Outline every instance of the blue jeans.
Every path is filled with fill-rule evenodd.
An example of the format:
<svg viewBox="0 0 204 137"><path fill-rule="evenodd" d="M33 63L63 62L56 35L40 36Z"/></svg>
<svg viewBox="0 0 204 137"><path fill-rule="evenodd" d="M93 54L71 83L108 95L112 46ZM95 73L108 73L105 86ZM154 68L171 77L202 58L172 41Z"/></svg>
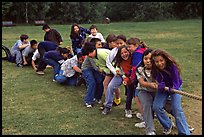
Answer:
<svg viewBox="0 0 204 137"><path fill-rule="evenodd" d="M18 50L13 50L15 51L11 51L11 55L15 57L15 60L16 64L21 64L22 66L23 63L22 52Z"/></svg>
<svg viewBox="0 0 204 137"><path fill-rule="evenodd" d="M93 104L94 102L94 98L96 98L98 100L102 98L103 92L103 84L104 76L99 72L91 68L87 68L89 69L82 70L82 75L86 82L87 89L84 101L86 102L84 103Z"/></svg>
<svg viewBox="0 0 204 137"><path fill-rule="evenodd" d="M43 58L44 62L49 65L53 67L54 73L53 79L55 79L55 75L59 73L60 68L60 64L56 61L52 59L48 58Z"/></svg>
<svg viewBox="0 0 204 137"><path fill-rule="evenodd" d="M75 55L76 55L80 52L82 52L82 48L72 47L74 54Z"/></svg>
<svg viewBox="0 0 204 137"><path fill-rule="evenodd" d="M63 70L60 69L59 74L57 75L55 75L55 79L58 83L63 84L69 85L72 86L76 86L77 78L75 76L69 77L64 76L63 74Z"/></svg>
<svg viewBox="0 0 204 137"><path fill-rule="evenodd" d="M119 89L119 87L122 83L123 80L121 76L114 76L109 83L107 87L106 95L105 100L105 106L109 108L113 107L112 106L112 104L114 96L114 92L115 92L118 87Z"/></svg>
<svg viewBox="0 0 204 137"><path fill-rule="evenodd" d="M191 134L189 130L183 110L182 111L181 100L182 96L180 94L174 93L175 94L170 94L171 102L172 107L173 115L176 121L176 125L178 130L178 134L180 135L184 134L185 135L189 135ZM170 95L166 93L158 91L155 96L153 103L153 110L156 114L158 118L158 119L162 125L165 129L169 129L170 128L172 124L170 119L169 118L166 114L164 110L164 106L165 106L167 99L167 97Z"/></svg>

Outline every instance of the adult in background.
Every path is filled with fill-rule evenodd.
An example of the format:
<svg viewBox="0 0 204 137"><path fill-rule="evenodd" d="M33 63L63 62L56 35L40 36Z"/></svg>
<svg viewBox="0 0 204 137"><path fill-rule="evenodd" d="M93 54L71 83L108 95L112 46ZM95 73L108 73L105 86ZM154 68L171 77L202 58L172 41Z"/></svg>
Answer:
<svg viewBox="0 0 204 137"><path fill-rule="evenodd" d="M82 27L80 26L76 23L74 23L71 27L70 37L71 39L72 45L72 49L74 53L74 55L77 55L77 53L81 52L82 45L83 45L86 39L86 34L91 34L90 30Z"/></svg>
<svg viewBox="0 0 204 137"><path fill-rule="evenodd" d="M47 24L44 24L42 28L42 30L46 31L45 32L44 39L44 41L51 41L57 44L57 45L61 45L63 41L60 33L55 29L49 28L51 27Z"/></svg>

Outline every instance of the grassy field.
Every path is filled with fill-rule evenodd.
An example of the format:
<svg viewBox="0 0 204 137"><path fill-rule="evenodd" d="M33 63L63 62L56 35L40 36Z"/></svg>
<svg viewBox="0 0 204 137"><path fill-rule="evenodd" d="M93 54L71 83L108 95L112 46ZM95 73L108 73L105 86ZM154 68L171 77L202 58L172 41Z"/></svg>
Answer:
<svg viewBox="0 0 204 137"><path fill-rule="evenodd" d="M121 91L122 101L121 105L113 108L111 114L106 116L102 115L98 105L96 105L92 108L85 108L83 103L86 87L83 85L79 87L75 87L63 86L53 82L52 81L53 70L49 69L45 70L45 75L40 76L35 73L31 67L17 68L15 64L4 61L2 61L2 135L65 135L69 134L74 135L136 135L142 135L145 133L145 129L139 129L134 127L135 122L140 122L135 115L130 119L124 118L125 98L123 86L121 86ZM202 20L183 20L181 21L142 22L124 22L105 24L96 24L99 30L103 35L105 39L109 33L113 33L117 35L122 34L128 38L136 36L143 40L152 48L162 48L171 54L178 61L182 68L183 90L184 91L197 95L202 96ZM21 34L29 34L30 40L35 39L39 42L43 40L44 33L41 26L17 26L13 27L2 27L2 44L10 48L19 38ZM183 109L186 116L187 122L195 128L193 135L202 135L202 102L183 96L182 103ZM71 25L68 25L49 25L53 28L57 29L61 34L64 40L64 47L72 45L69 37ZM162 134L162 127L159 122L155 119L156 134ZM138 111L134 100L132 107L133 111ZM80 24L82 27L89 28L92 24ZM173 134L177 133L177 129L173 129Z"/></svg>

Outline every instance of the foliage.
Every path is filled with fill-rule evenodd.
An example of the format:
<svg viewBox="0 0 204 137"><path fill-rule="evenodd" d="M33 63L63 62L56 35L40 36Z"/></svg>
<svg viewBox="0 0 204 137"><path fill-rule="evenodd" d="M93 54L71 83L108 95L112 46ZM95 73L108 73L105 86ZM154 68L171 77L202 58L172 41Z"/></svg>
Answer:
<svg viewBox="0 0 204 137"><path fill-rule="evenodd" d="M26 4L28 5L27 9L28 13L28 17L29 23L33 23L34 20L40 20L38 19L44 20L49 23L59 23L63 24L76 22L79 23L98 23L102 21L105 17L109 17L113 21L147 21L162 20L176 18L180 19L197 18L202 16L202 2L2 2L2 20L11 20L16 23L26 23Z"/></svg>

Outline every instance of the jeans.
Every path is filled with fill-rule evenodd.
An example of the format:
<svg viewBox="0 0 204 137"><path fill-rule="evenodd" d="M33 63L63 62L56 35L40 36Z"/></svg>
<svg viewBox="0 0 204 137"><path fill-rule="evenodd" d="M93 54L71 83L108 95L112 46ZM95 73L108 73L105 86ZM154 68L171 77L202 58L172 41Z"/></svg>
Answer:
<svg viewBox="0 0 204 137"><path fill-rule="evenodd" d="M55 75L59 73L60 68L60 64L56 61L52 59L48 58L43 58L44 62L49 65L53 67L54 73L53 79L55 79Z"/></svg>
<svg viewBox="0 0 204 137"><path fill-rule="evenodd" d="M15 57L15 60L16 64L21 64L22 65L23 64L22 53L22 52L18 50L13 50L15 51L11 51L11 55Z"/></svg>
<svg viewBox="0 0 204 137"><path fill-rule="evenodd" d="M59 74L54 76L56 77L54 78L58 83L63 84L69 85L72 86L76 86L77 78L76 79L75 75L71 77L67 77L63 75L63 70L60 69Z"/></svg>
<svg viewBox="0 0 204 137"><path fill-rule="evenodd" d="M114 76L111 80L107 87L106 95L105 100L105 106L109 108L113 107L112 106L113 98L114 98L114 94L117 88L119 88L119 87L122 83L123 80L121 76Z"/></svg>
<svg viewBox="0 0 204 137"><path fill-rule="evenodd" d="M169 118L166 114L164 110L164 107L166 103L168 95L171 99L172 111L173 115L176 121L176 125L178 130L178 134L180 135L184 134L185 135L189 135L191 134L189 130L183 110L182 111L181 100L182 96L179 94L175 93L170 95L164 92L162 92L158 91L155 96L155 98L153 102L153 110L156 114L158 118L158 119L162 125L165 129L169 129L170 128L172 124L170 119Z"/></svg>
<svg viewBox="0 0 204 137"><path fill-rule="evenodd" d="M74 54L75 55L76 55L81 52L82 52L82 48L72 47Z"/></svg>
<svg viewBox="0 0 204 137"><path fill-rule="evenodd" d="M86 82L87 89L84 101L86 102L84 103L93 104L94 102L94 98L97 98L95 99L100 100L102 98L103 92L103 84L104 76L99 72L91 68L87 68L89 69L82 70L82 75Z"/></svg>

